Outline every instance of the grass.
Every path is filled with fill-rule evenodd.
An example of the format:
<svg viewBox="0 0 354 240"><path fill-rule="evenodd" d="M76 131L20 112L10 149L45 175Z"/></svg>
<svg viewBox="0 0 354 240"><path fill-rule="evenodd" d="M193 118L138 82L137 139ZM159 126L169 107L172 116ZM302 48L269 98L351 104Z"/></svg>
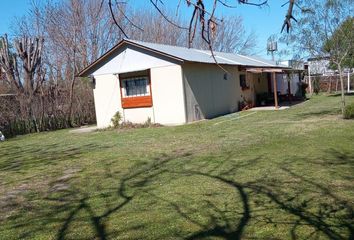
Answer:
<svg viewBox="0 0 354 240"><path fill-rule="evenodd" d="M312 239L354 239L354 233L354 120L342 120L339 114L340 98L322 95L283 111L258 112L251 115L247 112L226 116L185 126L103 131L83 134L74 134L66 130L21 136L0 144L0 239ZM354 102L354 96L347 96L347 102Z"/></svg>

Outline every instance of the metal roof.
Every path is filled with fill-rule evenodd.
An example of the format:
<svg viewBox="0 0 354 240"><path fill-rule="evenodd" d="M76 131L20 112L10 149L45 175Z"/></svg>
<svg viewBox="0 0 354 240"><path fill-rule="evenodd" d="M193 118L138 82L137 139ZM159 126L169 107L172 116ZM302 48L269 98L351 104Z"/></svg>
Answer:
<svg viewBox="0 0 354 240"><path fill-rule="evenodd" d="M181 61L215 64L215 61L210 51L208 50L200 50L198 49L181 47L169 45L152 43L133 40L128 39L124 39L98 59L92 63L80 72L77 76L85 76L95 68L97 64L113 54L124 44L132 45L152 51ZM254 56L246 56L238 54L232 53L218 52L214 52L215 58L218 64L234 65L243 66L266 68L281 68L288 69L287 65L278 64L274 61L266 60L262 58Z"/></svg>
<svg viewBox="0 0 354 240"><path fill-rule="evenodd" d="M210 51L208 50L201 50L192 48L188 48L161 44L151 43L133 40L125 40L128 42L132 42L150 49L157 51L188 61L192 62L209 63L215 64L215 60L214 60ZM253 56L246 56L238 54L233 53L217 52L213 52L218 64L239 65L243 66L264 67L270 67L287 68L287 66L279 64L273 61L263 59L259 57Z"/></svg>

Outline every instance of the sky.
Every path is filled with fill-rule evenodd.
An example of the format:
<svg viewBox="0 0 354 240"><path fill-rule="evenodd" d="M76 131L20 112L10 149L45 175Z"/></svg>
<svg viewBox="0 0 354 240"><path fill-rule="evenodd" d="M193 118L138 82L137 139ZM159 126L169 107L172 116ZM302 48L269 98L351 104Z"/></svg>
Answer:
<svg viewBox="0 0 354 240"><path fill-rule="evenodd" d="M236 8L226 8L221 5L218 6L217 14L225 16L230 15L239 15L243 17L246 30L255 32L258 37L258 43L259 55L267 58L271 57L267 55L266 48L266 43L269 36L280 33L281 27L287 10L287 6L281 7L282 4L286 2L286 0L268 0L268 6L260 8L259 7L244 5L236 5ZM12 32L11 28L15 18L18 18L29 12L31 0L0 0L0 35L7 33L11 36ZM129 3L136 8L145 8L152 7L148 0L130 0ZM166 6L173 6L172 11L176 6L179 0L164 0ZM190 10L184 6L180 7L186 17L190 16ZM237 0L223 0L231 4ZM211 0L205 0L206 3L211 3ZM207 4L207 8L211 6Z"/></svg>
<svg viewBox="0 0 354 240"><path fill-rule="evenodd" d="M11 32L11 27L15 18L18 18L29 12L30 5L30 1L28 0L1 0L0 3L0 35L2 35L6 33L11 35L12 31Z"/></svg>

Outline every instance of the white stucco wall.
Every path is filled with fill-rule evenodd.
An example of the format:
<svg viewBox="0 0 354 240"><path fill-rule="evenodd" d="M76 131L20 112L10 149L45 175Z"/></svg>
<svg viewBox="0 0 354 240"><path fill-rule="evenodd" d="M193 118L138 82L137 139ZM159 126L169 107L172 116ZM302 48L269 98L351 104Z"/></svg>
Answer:
<svg viewBox="0 0 354 240"><path fill-rule="evenodd" d="M145 122L150 118L152 122L155 122L154 116L154 112L153 107L136 108L122 109L120 106L120 111L122 112L123 116L123 120L135 123L143 123Z"/></svg>
<svg viewBox="0 0 354 240"><path fill-rule="evenodd" d="M180 65L174 65L176 66L159 67L151 69L151 80L152 88L153 104L154 116L155 122L163 124L173 125L186 123L185 106L182 75L182 70Z"/></svg>
<svg viewBox="0 0 354 240"><path fill-rule="evenodd" d="M182 124L186 122L183 85L181 65L149 55L143 52L139 52L133 49L127 48L96 70L93 74L96 81L96 85L94 91L95 104L97 121L98 128L104 128L111 125L111 119L118 110L121 113L124 121L129 121L135 123L143 123L149 118L154 122L166 125ZM151 83L151 87L153 103L153 107L123 109L121 103L120 87L117 73L124 73L140 71L150 69Z"/></svg>
<svg viewBox="0 0 354 240"><path fill-rule="evenodd" d="M108 74L121 73L131 72L144 70L156 67L170 66L176 65L170 61L159 58L152 55L144 50L137 51L134 47L126 46L119 51L116 56L112 58L107 62L98 68L92 75L95 76Z"/></svg>
<svg viewBox="0 0 354 240"><path fill-rule="evenodd" d="M119 80L115 75L111 74L107 74L105 75L100 75L95 77L96 85L94 91L94 97L96 114L97 124L97 128L103 128L108 127L111 123L111 118L117 111L121 109L121 102Z"/></svg>

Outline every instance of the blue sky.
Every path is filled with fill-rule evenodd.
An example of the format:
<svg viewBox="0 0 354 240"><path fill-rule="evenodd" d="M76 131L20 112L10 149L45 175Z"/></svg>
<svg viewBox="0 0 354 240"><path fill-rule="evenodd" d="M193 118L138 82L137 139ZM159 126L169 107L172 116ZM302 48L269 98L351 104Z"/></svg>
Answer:
<svg viewBox="0 0 354 240"><path fill-rule="evenodd" d="M268 0L268 6L261 8L244 5L238 5L237 8L231 9L219 5L217 15L241 15L244 20L244 24L247 30L254 30L258 37L258 46L260 50L260 55L267 57L265 49L267 39L270 35L279 33L287 10L286 6L282 8L281 5L287 0ZM30 6L30 0L1 0L0 7L0 35L7 33L11 34L11 26L14 19L28 13ZM151 6L148 0L130 0L130 4L137 8L142 8L151 7ZM166 6L173 6L174 8L179 0L164 0ZM236 0L224 0L229 3L236 2ZM187 9L187 11L185 14L187 17L190 13ZM183 6L180 8L186 11L186 7ZM205 2L213 2L210 0L205 0Z"/></svg>
<svg viewBox="0 0 354 240"><path fill-rule="evenodd" d="M11 34L11 26L13 22L13 21L16 17L20 17L27 13L29 10L30 5L30 1L28 0L1 0L0 3L0 35L2 35L5 33Z"/></svg>

